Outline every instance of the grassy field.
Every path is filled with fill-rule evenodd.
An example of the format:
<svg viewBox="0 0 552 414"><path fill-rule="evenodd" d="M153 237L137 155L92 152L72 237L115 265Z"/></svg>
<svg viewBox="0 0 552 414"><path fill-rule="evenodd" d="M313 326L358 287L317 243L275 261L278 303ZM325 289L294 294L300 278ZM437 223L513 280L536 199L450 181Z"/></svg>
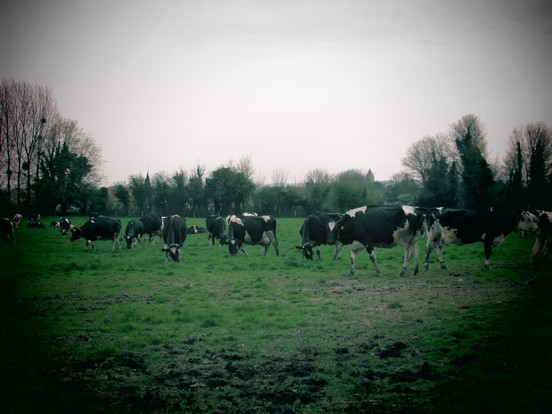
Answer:
<svg viewBox="0 0 552 414"><path fill-rule="evenodd" d="M96 242L96 253L84 252L84 240L71 243L55 229L16 229L16 246L0 243L0 300L1 364L0 412L43 412L328 413L545 413L552 412L552 354L552 275L544 269L530 269L527 264L533 239L514 234L493 252L493 271L484 271L482 245L451 246L444 251L449 271L440 270L434 256L431 269L412 277L412 263L407 276L399 278L402 255L401 249L376 250L383 275L377 278L366 253L360 255L355 276L349 278L349 249L343 249L343 260L332 261L333 247L324 247L321 262L305 262L294 246L299 243L300 218L278 220L279 258L271 247L265 258L259 246L245 246L249 256L230 257L227 248L209 245L205 234L187 236L181 263L165 262L160 243L112 252L110 242ZM188 224L204 225L204 219L188 219ZM84 224L85 218L73 218L75 225Z"/></svg>

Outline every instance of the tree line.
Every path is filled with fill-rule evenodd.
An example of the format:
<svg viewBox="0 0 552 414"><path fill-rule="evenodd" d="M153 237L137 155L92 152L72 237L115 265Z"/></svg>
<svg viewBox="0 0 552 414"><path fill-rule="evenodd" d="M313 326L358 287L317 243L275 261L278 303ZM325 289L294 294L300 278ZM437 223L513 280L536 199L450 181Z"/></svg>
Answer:
<svg viewBox="0 0 552 414"><path fill-rule="evenodd" d="M398 186L406 180L410 179L419 187L413 200L420 205L474 208L499 206L517 210L528 209L539 209L550 210L552 206L552 129L543 122L533 122L514 128L508 140L508 147L502 161L497 160L493 163L489 160L485 130L479 118L471 113L451 125L450 131L433 136L424 137L409 147L401 163L407 168L408 174L396 177L395 181Z"/></svg>
<svg viewBox="0 0 552 414"><path fill-rule="evenodd" d="M250 211L279 216L303 216L318 211L343 211L365 204L404 204L471 208L497 206L519 209L533 208L551 210L552 203L552 130L541 121L514 128L510 136L508 149L502 161L490 162L484 126L477 116L469 114L452 124L450 130L436 135L423 137L408 148L402 162L405 170L394 175L390 182L377 182L371 170L352 169L333 175L321 169L309 170L302 183L288 183L289 172L283 169L274 171L271 185L255 182L252 157L244 157L236 163L231 162L208 173L205 166L197 165L188 170L130 175L127 181L117 183L109 188L97 185L102 181L102 160L100 146L75 121L60 115L49 88L3 79L0 90L0 209L10 214L15 211L36 212L53 215L80 214L96 211L111 215L137 216L149 212L201 217L211 214L226 214Z"/></svg>

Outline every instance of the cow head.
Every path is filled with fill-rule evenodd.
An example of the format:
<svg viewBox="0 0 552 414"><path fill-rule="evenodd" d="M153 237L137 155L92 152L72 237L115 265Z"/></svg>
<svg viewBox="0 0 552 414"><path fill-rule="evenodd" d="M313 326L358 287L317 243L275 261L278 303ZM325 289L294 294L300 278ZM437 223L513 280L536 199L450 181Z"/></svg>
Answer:
<svg viewBox="0 0 552 414"><path fill-rule="evenodd" d="M130 249L136 246L138 242L138 240L137 238L133 236L128 235L124 237L126 238L127 248Z"/></svg>
<svg viewBox="0 0 552 414"><path fill-rule="evenodd" d="M351 244L353 240L351 237L344 237L350 233L349 228L354 220L352 216L347 213L339 220L335 224L330 230L328 234L328 244L332 245L337 243L338 241L346 245Z"/></svg>
<svg viewBox="0 0 552 414"><path fill-rule="evenodd" d="M232 240L228 240L227 243L229 248L229 252L232 256L236 256L239 252L240 247L241 249L241 244L238 240L234 239L230 239Z"/></svg>
<svg viewBox="0 0 552 414"><path fill-rule="evenodd" d="M306 243L301 246L294 246L299 250L301 250L303 257L307 260L313 260L313 255L314 255L312 243Z"/></svg>
<svg viewBox="0 0 552 414"><path fill-rule="evenodd" d="M520 231L527 233L536 233L538 229L538 223L539 219L536 215L528 211L522 211L518 221L517 228Z"/></svg>
<svg viewBox="0 0 552 414"><path fill-rule="evenodd" d="M65 218L62 218L59 223L60 223L60 231L62 235L66 235L69 230L70 230L71 226L69 219Z"/></svg>
<svg viewBox="0 0 552 414"><path fill-rule="evenodd" d="M180 247L182 247L178 244L173 244L169 245L165 245L161 250L165 253L166 256L170 256L173 261L178 262L180 261Z"/></svg>
<svg viewBox="0 0 552 414"><path fill-rule="evenodd" d="M80 228L74 227L76 228L72 228L71 231L72 232L70 241L73 242L77 240L81 237L81 234L82 232Z"/></svg>

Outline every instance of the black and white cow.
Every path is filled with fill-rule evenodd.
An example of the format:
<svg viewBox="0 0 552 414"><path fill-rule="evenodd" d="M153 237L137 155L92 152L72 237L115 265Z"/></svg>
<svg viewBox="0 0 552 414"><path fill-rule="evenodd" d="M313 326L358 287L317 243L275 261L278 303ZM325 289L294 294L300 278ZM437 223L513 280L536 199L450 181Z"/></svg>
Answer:
<svg viewBox="0 0 552 414"><path fill-rule="evenodd" d="M532 233L536 232L538 227L536 216L528 212L517 213L493 208L488 208L475 210L469 209L436 208L432 210L433 216L428 223L428 238L426 248L425 268L429 269L429 261L431 253L435 250L442 269L447 269L443 256L443 248L450 244L462 245L478 242L484 242L485 267L490 269L490 258L493 246L497 246L511 233L517 230Z"/></svg>
<svg viewBox="0 0 552 414"><path fill-rule="evenodd" d="M302 239L301 246L296 246L296 248L302 251L303 256L308 260L313 260L314 253L312 249L316 249L318 260L321 260L320 251L320 246L328 244L328 238L331 231L334 227L336 222L340 220L343 215L338 213L317 213L309 216L305 219L299 232ZM334 259L341 258L341 249L342 245L338 240L335 244L335 248Z"/></svg>
<svg viewBox="0 0 552 414"><path fill-rule="evenodd" d="M13 218L14 224L15 224L15 228L19 228L23 219L23 215L19 213L16 213Z"/></svg>
<svg viewBox="0 0 552 414"><path fill-rule="evenodd" d="M279 256L279 248L276 233L276 220L274 217L265 215L266 216L240 216L242 217L231 216L229 220L227 237L227 241L229 248L230 255L237 255L240 249L246 256L248 256L243 247L243 244L264 245L264 254L266 254L270 244L274 245L276 255Z"/></svg>
<svg viewBox="0 0 552 414"><path fill-rule="evenodd" d="M119 219L113 219L103 216L97 216L92 219L90 219L79 228L73 228L72 230L71 243L82 237L86 240L86 249L91 243L94 253L95 251L95 241L99 239L104 240L113 240L113 252L116 246L120 247L119 237L121 230L121 223Z"/></svg>
<svg viewBox="0 0 552 414"><path fill-rule="evenodd" d="M180 255L181 249L187 237L187 233L186 220L178 215L175 215L164 218L163 235L164 246L161 250L165 253L165 260L167 260L169 256L176 262L180 262Z"/></svg>
<svg viewBox="0 0 552 414"><path fill-rule="evenodd" d="M59 221L59 228L62 235L66 235L67 233L71 228L71 224L70 220L66 217L62 217Z"/></svg>
<svg viewBox="0 0 552 414"><path fill-rule="evenodd" d="M195 234L208 233L208 232L207 228L194 225L193 225L189 227L188 226L187 233L190 234Z"/></svg>
<svg viewBox="0 0 552 414"><path fill-rule="evenodd" d="M162 234L163 226L163 222L162 217L156 214L150 213L145 215L139 219L143 223L144 229L144 234L148 235L148 242L155 243L155 238L157 234Z"/></svg>
<svg viewBox="0 0 552 414"><path fill-rule="evenodd" d="M403 265L400 275L404 276L410 258L414 255L416 262L414 276L419 272L419 248L417 243L418 235L423 229L426 217L425 209L419 209L409 206L374 206L365 206L347 211L336 224L328 239L328 243L334 243L338 241L345 245L349 245L351 250L351 262L350 275L354 275L358 253L365 248L376 270L376 274L381 274L377 262L374 247L390 248L399 245L403 247L404 255Z"/></svg>
<svg viewBox="0 0 552 414"><path fill-rule="evenodd" d="M28 217L28 222L31 223L36 222L40 222L41 220L41 214L39 213L30 213Z"/></svg>
<svg viewBox="0 0 552 414"><path fill-rule="evenodd" d="M39 213L30 213L28 217L27 227L30 228L43 228L45 227L43 223L41 221L41 214Z"/></svg>
<svg viewBox="0 0 552 414"><path fill-rule="evenodd" d="M206 218L206 226L209 234L208 238L213 246L214 246L216 239L219 239L221 245L226 244L227 223L226 219L220 216L216 215L212 215Z"/></svg>
<svg viewBox="0 0 552 414"><path fill-rule="evenodd" d="M552 212L544 211L538 211L538 229L536 238L535 243L531 251L530 261L530 265L533 266L535 261L535 257L539 254L541 254L542 262L544 266L547 256L549 252L552 241Z"/></svg>
<svg viewBox="0 0 552 414"><path fill-rule="evenodd" d="M125 230L125 238L128 250L129 249L136 247L141 238L144 234L144 225L142 221L137 219L138 220L130 220L127 224Z"/></svg>
<svg viewBox="0 0 552 414"><path fill-rule="evenodd" d="M14 231L12 222L7 218L0 218L0 239L2 239L6 241L6 242L10 242L10 241L15 245Z"/></svg>
<svg viewBox="0 0 552 414"><path fill-rule="evenodd" d="M51 221L50 226L50 228L59 228L60 226L60 221Z"/></svg>

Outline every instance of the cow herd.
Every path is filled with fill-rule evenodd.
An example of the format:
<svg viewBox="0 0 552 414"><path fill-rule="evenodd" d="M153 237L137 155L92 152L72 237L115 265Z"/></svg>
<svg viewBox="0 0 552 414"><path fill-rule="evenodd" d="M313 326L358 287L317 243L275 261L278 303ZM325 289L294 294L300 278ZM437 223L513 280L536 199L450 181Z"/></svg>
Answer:
<svg viewBox="0 0 552 414"><path fill-rule="evenodd" d="M513 231L536 235L536 240L530 254L529 263L533 265L536 256L540 254L544 263L549 251L552 238L552 212L531 210L518 213L492 208L474 210L443 208L431 209L407 206L372 205L352 209L344 213L317 213L306 217L299 231L301 245L295 246L307 260L313 260L315 251L320 261L320 245L335 245L334 259L341 257L341 249L343 245L349 246L351 253L350 275L354 274L358 255L362 250L366 250L377 274L381 272L376 257L375 248L389 248L400 245L403 250L403 261L400 275L405 275L410 260L414 258L414 276L419 272L419 236L427 237L424 267L428 270L431 254L435 250L441 268L446 269L443 253L444 247L450 244L466 244L482 242L484 247L485 267L490 268L490 258L493 246L500 244ZM120 241L123 236L128 249L136 247L141 240L153 244L157 236L162 237L165 260L171 259L178 263L181 259L181 251L188 234L208 233L209 243L213 245L217 239L221 245L227 245L231 255L236 255L241 251L247 256L244 245L262 245L265 256L270 246L274 247L276 256L280 255L277 237L277 220L274 216L250 214L234 215L225 217L213 215L206 218L206 227L192 226L187 228L186 219L177 215L164 217L154 214L148 214L128 222L123 235L121 221L92 212L89 218L81 227L75 227L66 216L50 225L59 229L62 235L71 232L71 242L82 238L95 252L95 241L100 240L112 240L114 250L120 247ZM0 238L15 244L14 229L20 226L23 216L17 213L12 220L5 218L0 219ZM44 227L40 220L40 213L28 216L27 227Z"/></svg>

